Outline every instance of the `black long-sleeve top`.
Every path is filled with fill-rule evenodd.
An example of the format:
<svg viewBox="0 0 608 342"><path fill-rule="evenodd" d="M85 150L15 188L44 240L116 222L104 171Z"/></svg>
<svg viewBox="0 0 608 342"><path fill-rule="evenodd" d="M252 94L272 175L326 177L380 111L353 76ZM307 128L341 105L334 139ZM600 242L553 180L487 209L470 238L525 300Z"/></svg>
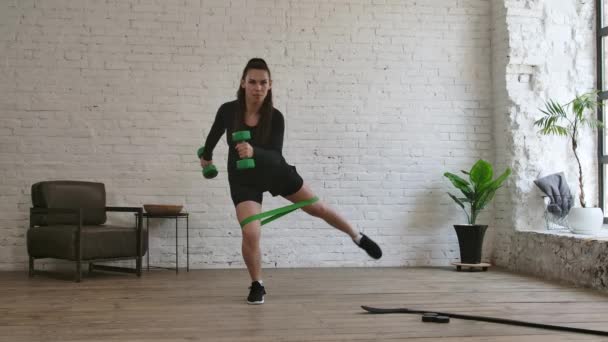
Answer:
<svg viewBox="0 0 608 342"><path fill-rule="evenodd" d="M213 124L206 139L204 146L203 159L212 161L213 151L222 135L226 132L226 139L229 149L227 164L228 173L230 178L241 175L250 175L250 173L243 170L236 170L236 161L240 159L235 148L236 144L232 140L232 134L234 131L234 117L238 109L238 104L236 100L222 104L217 113ZM247 142L252 146L254 151L253 156L258 170L263 169L281 167L287 164L282 155L282 151L284 132L284 118L281 112L273 107L272 123L271 128L270 138L266 144L256 144L254 140L257 133L256 127L246 126L251 133L252 139Z"/></svg>

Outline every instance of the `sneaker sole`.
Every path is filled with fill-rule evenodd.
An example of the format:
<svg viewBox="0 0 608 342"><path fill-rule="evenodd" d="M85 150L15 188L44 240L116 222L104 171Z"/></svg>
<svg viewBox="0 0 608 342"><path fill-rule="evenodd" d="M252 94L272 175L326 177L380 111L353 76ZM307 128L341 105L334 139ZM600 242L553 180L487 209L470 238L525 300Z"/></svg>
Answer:
<svg viewBox="0 0 608 342"><path fill-rule="evenodd" d="M264 299L263 299L260 301L253 302L247 301L247 304L252 305L259 305L264 304Z"/></svg>

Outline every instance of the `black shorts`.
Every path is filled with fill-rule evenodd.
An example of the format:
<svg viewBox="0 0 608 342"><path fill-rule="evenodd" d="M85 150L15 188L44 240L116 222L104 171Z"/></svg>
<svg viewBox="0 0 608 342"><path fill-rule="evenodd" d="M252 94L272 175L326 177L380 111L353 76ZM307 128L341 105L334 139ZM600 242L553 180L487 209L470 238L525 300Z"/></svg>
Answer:
<svg viewBox="0 0 608 342"><path fill-rule="evenodd" d="M303 184L303 179L297 172L295 166L285 165L286 166L272 172L264 172L261 170L244 170L236 171L235 176L229 177L230 191L232 200L235 206L241 202L246 201L254 201L261 204L263 199L263 193L268 190L274 196L286 196L291 195L300 190Z"/></svg>

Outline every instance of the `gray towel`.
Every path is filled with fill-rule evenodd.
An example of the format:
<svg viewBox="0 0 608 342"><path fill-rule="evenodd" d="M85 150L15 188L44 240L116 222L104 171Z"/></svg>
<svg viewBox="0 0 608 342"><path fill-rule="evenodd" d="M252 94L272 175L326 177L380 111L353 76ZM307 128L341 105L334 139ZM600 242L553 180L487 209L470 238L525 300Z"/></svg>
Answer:
<svg viewBox="0 0 608 342"><path fill-rule="evenodd" d="M550 201L547 208L549 212L561 218L566 216L573 205L574 201L563 172L560 172L543 177L535 180L534 183L549 197Z"/></svg>

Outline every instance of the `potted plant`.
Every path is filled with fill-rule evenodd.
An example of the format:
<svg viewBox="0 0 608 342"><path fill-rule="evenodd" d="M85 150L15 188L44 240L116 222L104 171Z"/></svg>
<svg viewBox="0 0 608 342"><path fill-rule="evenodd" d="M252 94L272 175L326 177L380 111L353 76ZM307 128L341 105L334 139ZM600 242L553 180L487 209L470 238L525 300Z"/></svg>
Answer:
<svg viewBox="0 0 608 342"><path fill-rule="evenodd" d="M588 113L593 111L597 106L597 92L591 92L576 96L571 102L561 105L554 100L550 99L545 103L545 109L540 109L544 116L533 123L540 128L539 133L543 135L552 135L565 136L569 138L572 151L578 166L579 199L580 207L571 208L568 217L568 221L571 228L572 232L582 234L593 234L602 227L603 221L603 214L601 208L593 207L589 208L586 203L583 182L583 171L579 156L577 152L578 144L578 136L582 128L588 127L593 130L604 126L602 122L591 117L587 117Z"/></svg>
<svg viewBox="0 0 608 342"><path fill-rule="evenodd" d="M468 177L468 181L450 172L445 172L443 176L447 177L456 188L461 191L464 197L458 197L448 192L449 196L462 208L466 215L468 220L468 224L454 225L458 238L460 250L461 263L472 264L479 264L481 260L483 240L487 225L478 225L476 222L478 215L492 200L496 192L511 173L511 169L507 168L499 177L493 180L493 168L491 164L485 160L479 159L472 167L470 171L460 171Z"/></svg>

